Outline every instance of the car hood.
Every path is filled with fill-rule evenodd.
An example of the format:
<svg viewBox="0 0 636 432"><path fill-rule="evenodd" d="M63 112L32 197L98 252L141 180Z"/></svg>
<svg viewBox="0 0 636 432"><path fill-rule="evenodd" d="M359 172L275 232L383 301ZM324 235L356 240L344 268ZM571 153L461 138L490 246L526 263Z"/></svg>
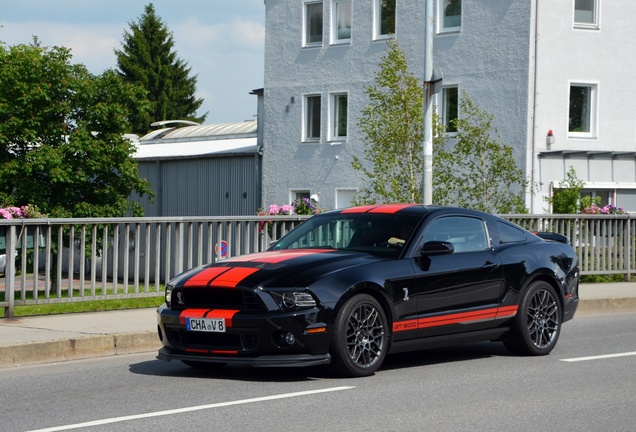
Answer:
<svg viewBox="0 0 636 432"><path fill-rule="evenodd" d="M269 251L236 257L192 269L177 276L170 283L175 287L214 287L233 288L240 286L268 288L269 287L302 287L307 286L317 279L334 272L353 267L386 260L366 253L355 253L330 249L290 249L286 250Z"/></svg>

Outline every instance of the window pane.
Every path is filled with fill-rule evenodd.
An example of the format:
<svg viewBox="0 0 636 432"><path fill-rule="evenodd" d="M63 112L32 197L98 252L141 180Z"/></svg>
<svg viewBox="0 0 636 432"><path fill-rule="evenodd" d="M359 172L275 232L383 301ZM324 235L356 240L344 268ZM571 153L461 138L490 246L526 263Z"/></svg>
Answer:
<svg viewBox="0 0 636 432"><path fill-rule="evenodd" d="M337 29L336 35L338 40L351 38L351 1L341 1L336 4L337 12L337 21L336 25Z"/></svg>
<svg viewBox="0 0 636 432"><path fill-rule="evenodd" d="M595 0L575 0L575 14L574 21L578 23L595 24Z"/></svg>
<svg viewBox="0 0 636 432"><path fill-rule="evenodd" d="M572 85L570 89L569 125L569 132L582 132L587 133L591 132L590 124L591 122L591 87L587 86L576 86Z"/></svg>
<svg viewBox="0 0 636 432"><path fill-rule="evenodd" d="M307 117L306 124L307 138L320 138L320 127L321 119L320 121L321 107L321 100L320 96L308 96L307 99Z"/></svg>
<svg viewBox="0 0 636 432"><path fill-rule="evenodd" d="M443 107L443 123L446 129L446 132L457 132L457 128L454 120L458 118L458 87L447 87L443 89L443 99L442 103Z"/></svg>
<svg viewBox="0 0 636 432"><path fill-rule="evenodd" d="M461 0L444 0L444 8L443 27L448 28L461 27L461 8L462 4Z"/></svg>
<svg viewBox="0 0 636 432"><path fill-rule="evenodd" d="M382 35L395 34L395 12L396 0L380 0L379 4L380 8L380 34Z"/></svg>
<svg viewBox="0 0 636 432"><path fill-rule="evenodd" d="M322 3L311 3L306 5L306 33L307 31L306 39L306 43L318 43L322 42L322 28L323 14Z"/></svg>
<svg viewBox="0 0 636 432"><path fill-rule="evenodd" d="M347 94L337 95L334 98L334 138L347 136Z"/></svg>

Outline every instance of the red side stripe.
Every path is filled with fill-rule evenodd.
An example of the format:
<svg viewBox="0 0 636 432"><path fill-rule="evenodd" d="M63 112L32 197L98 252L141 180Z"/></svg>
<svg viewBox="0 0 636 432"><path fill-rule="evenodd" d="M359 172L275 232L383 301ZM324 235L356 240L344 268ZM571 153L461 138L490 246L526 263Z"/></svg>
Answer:
<svg viewBox="0 0 636 432"><path fill-rule="evenodd" d="M185 282L183 286L207 286L210 282L221 274L228 271L228 267L210 267L203 270L199 273L195 275Z"/></svg>
<svg viewBox="0 0 636 432"><path fill-rule="evenodd" d="M426 318L422 318L415 320L398 321L393 324L393 331L397 332L442 326L446 325L472 323L481 321L485 321L514 316L517 313L518 305L485 309L467 312L450 314Z"/></svg>

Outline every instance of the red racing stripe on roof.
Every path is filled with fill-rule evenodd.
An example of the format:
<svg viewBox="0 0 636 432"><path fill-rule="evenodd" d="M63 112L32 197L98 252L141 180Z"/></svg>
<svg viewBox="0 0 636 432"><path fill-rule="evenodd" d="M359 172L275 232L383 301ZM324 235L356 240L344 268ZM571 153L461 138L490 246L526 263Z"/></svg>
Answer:
<svg viewBox="0 0 636 432"><path fill-rule="evenodd" d="M370 205L355 207L350 208L342 210L341 213L377 213L392 214L397 212L405 208L414 206L417 204L411 204L402 203L398 204L392 204Z"/></svg>

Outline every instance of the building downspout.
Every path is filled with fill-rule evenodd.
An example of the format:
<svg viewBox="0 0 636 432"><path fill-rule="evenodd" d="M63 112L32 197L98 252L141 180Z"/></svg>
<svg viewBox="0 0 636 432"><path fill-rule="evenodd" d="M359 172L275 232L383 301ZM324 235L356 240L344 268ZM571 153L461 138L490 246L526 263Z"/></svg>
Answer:
<svg viewBox="0 0 636 432"><path fill-rule="evenodd" d="M530 212L534 214L535 196L535 185L537 181L536 174L536 162L537 160L535 139L536 135L536 111L537 73L538 65L538 61L537 57L538 53L538 22L539 4L538 0L533 0L534 8L533 21L530 25L534 27L534 36L532 40L533 44L531 51L533 55L533 76L530 81L532 84L532 88L530 94L532 106L532 114L530 138L531 142L531 181L530 185L531 189L530 198Z"/></svg>

